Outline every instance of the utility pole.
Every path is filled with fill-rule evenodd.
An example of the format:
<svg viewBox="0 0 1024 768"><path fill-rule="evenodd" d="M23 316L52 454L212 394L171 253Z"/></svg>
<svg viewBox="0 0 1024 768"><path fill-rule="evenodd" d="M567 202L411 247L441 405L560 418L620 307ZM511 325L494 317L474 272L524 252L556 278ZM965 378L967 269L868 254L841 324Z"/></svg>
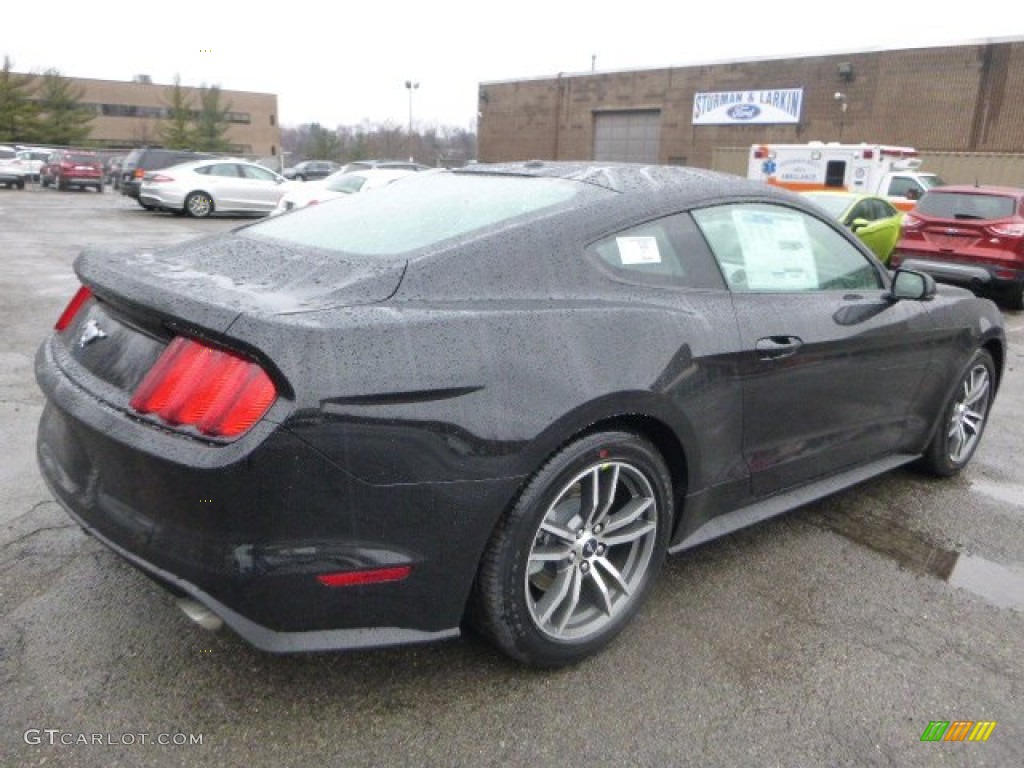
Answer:
<svg viewBox="0 0 1024 768"><path fill-rule="evenodd" d="M413 94L414 90L418 89L420 84L411 80L406 80L405 85L409 93L409 125L408 129L409 153L409 161L414 162L413 141Z"/></svg>

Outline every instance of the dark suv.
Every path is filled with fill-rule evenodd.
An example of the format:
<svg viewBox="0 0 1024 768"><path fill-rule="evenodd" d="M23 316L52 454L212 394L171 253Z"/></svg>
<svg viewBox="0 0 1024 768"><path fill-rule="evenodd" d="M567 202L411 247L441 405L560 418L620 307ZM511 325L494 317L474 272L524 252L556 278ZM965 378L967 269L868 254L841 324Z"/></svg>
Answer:
<svg viewBox="0 0 1024 768"><path fill-rule="evenodd" d="M153 206L140 201L139 196L142 179L146 172L158 170L183 163L213 157L211 153L202 153L182 150L142 148L133 150L125 157L120 169L120 183L121 193L134 199L147 210L151 210Z"/></svg>
<svg viewBox="0 0 1024 768"><path fill-rule="evenodd" d="M992 186L944 186L929 190L903 220L901 235L889 265L930 273L937 280L961 285L980 292L986 290L1000 293L1012 309L1024 309L1024 189Z"/></svg>
<svg viewBox="0 0 1024 768"><path fill-rule="evenodd" d="M336 163L329 161L304 161L299 163L293 168L286 171L284 175L288 178L294 179L299 181L314 180L325 178L341 168L341 166Z"/></svg>

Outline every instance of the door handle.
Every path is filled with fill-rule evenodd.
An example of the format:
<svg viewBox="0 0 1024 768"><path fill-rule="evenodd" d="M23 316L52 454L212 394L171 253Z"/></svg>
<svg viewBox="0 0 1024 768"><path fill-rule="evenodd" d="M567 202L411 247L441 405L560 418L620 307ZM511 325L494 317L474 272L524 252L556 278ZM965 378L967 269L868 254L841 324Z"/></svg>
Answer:
<svg viewBox="0 0 1024 768"><path fill-rule="evenodd" d="M770 360L783 358L793 355L802 347L803 343L799 337L793 336L772 336L759 339L754 346L760 360Z"/></svg>

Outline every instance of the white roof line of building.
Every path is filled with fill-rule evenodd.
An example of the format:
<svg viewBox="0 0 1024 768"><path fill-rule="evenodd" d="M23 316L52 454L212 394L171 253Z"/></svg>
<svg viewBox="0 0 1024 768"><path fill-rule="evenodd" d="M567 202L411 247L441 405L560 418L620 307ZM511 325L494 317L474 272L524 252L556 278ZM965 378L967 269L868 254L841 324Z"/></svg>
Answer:
<svg viewBox="0 0 1024 768"><path fill-rule="evenodd" d="M1024 35L1011 36L929 43L925 43L896 48L888 46L869 47L852 50L848 49L783 55L768 55L752 57L704 60L656 66L633 67L607 70L585 70L570 72L561 72L550 75L543 75L484 81L479 82L479 86L550 80L569 77L578 77L689 68L727 64L748 63L804 58L813 58L883 52L904 51L933 48L958 47L1024 42Z"/></svg>

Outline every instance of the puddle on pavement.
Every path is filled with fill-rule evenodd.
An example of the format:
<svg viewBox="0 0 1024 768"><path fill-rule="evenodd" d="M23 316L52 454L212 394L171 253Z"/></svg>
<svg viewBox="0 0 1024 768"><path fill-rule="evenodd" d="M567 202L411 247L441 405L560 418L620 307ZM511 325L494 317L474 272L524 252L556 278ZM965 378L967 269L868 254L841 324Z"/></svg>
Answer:
<svg viewBox="0 0 1024 768"><path fill-rule="evenodd" d="M995 606L1024 611L1024 570L1018 571L980 557L957 552L931 541L925 534L912 530L882 514L856 511L823 513L820 518L822 526L890 558L907 568L934 577L979 596Z"/></svg>

